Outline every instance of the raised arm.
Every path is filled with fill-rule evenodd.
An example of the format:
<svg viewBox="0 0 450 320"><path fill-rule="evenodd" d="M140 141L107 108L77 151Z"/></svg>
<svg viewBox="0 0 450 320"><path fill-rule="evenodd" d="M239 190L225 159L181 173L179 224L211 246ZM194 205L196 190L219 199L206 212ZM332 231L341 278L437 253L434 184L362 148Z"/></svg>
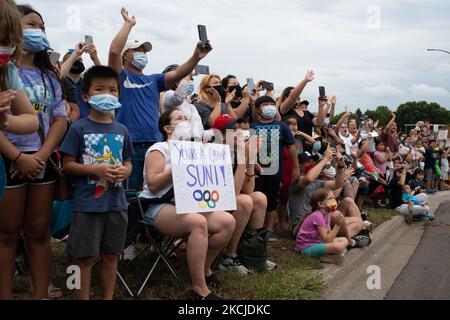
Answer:
<svg viewBox="0 0 450 320"><path fill-rule="evenodd" d="M279 109L282 116L286 114L291 110L297 99L301 94L308 83L314 80L314 73L312 70L308 70L306 74L304 79L293 89L286 100L281 104Z"/></svg>
<svg viewBox="0 0 450 320"><path fill-rule="evenodd" d="M113 40L110 47L108 65L118 73L120 74L122 70L123 64L122 55L122 51L127 41L129 34L134 26L136 25L136 20L135 16L130 17L127 10L124 8L121 9L121 14L124 20L124 23L118 33Z"/></svg>
<svg viewBox="0 0 450 320"><path fill-rule="evenodd" d="M324 154L324 158L309 171L306 175L306 176L300 178L298 182L301 189L305 188L312 183L317 180L326 164L331 160L336 153L335 149L328 146L328 147Z"/></svg>
<svg viewBox="0 0 450 320"><path fill-rule="evenodd" d="M66 61L61 64L61 77L65 77L70 73L70 69L71 69L75 61L76 61L80 58L84 51L85 47L85 46L84 42L81 42L76 45L74 50L70 56L68 57Z"/></svg>
<svg viewBox="0 0 450 320"><path fill-rule="evenodd" d="M319 97L318 101L318 105L319 105L317 117L314 118L313 121L314 126L319 127L319 128L323 126L324 120L326 115L325 112L325 106L327 103L327 99L320 99Z"/></svg>
<svg viewBox="0 0 450 320"><path fill-rule="evenodd" d="M344 114L339 120L336 126L335 132L336 131L338 134L340 129L343 124L347 124L348 122L348 120L351 114L352 113L348 112Z"/></svg>
<svg viewBox="0 0 450 320"><path fill-rule="evenodd" d="M392 118L388 124L386 126L384 130L385 135L386 134L389 134L389 131L394 123L395 123L396 119L396 116L393 112L392 114Z"/></svg>
<svg viewBox="0 0 450 320"><path fill-rule="evenodd" d="M99 59L97 51L95 44L91 44L93 45L86 45L84 49L85 52L89 54L91 59L96 66L100 66L102 65Z"/></svg>
<svg viewBox="0 0 450 320"><path fill-rule="evenodd" d="M343 157L340 153L337 153L336 160L337 165L336 172L336 178L334 181L330 181L326 182L325 187L326 188L330 188L328 189L335 190L341 188L343 188L345 184L345 178L346 170L345 161Z"/></svg>
<svg viewBox="0 0 450 320"><path fill-rule="evenodd" d="M203 58L205 58L208 53L213 50L212 46L210 45L203 49L202 42L199 41L197 44L193 54L190 59L176 69L172 71L167 73L165 77L165 84L166 88L171 88L184 78L191 74L194 69Z"/></svg>

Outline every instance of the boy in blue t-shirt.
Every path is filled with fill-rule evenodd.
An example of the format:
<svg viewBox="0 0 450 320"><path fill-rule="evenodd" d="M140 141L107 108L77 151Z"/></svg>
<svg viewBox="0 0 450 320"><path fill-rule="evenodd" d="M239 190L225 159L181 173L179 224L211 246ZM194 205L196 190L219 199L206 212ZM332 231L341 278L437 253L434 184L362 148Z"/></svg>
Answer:
<svg viewBox="0 0 450 320"><path fill-rule="evenodd" d="M264 193L267 197L268 202L267 209L267 229L271 231L268 241L274 241L276 238L273 233L276 217L281 179L281 170L284 146L286 147L293 164L293 181L297 180L300 175L299 163L297 153L295 146L296 141L289 128L285 123L274 120L277 113L275 102L270 96L262 96L256 100L255 104L257 112L260 116L260 121L251 124L251 128L254 129L262 140L262 144L258 156L258 161L262 169L260 176L256 182L256 190Z"/></svg>
<svg viewBox="0 0 450 320"><path fill-rule="evenodd" d="M85 300L89 299L89 292L92 268L98 256L101 257L102 298L108 300L113 298L116 279L117 262L118 256L124 248L127 226L127 205L124 190L123 183L130 175L132 170L131 159L133 152L130 136L125 126L114 121L112 116L115 110L121 106L118 101L119 93L118 75L112 68L101 66L96 66L88 70L83 78L82 89L83 98L90 108L89 116L74 123L71 127L60 148L64 156L64 171L75 177L75 184L73 204L73 219L67 247L68 254L75 259L81 271L81 289L76 290L76 297Z"/></svg>

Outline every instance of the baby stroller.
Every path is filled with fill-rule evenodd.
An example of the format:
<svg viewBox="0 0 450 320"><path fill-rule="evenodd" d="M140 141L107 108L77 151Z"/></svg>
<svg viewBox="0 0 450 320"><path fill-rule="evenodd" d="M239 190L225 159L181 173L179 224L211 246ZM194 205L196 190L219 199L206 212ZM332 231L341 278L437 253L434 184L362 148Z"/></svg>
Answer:
<svg viewBox="0 0 450 320"><path fill-rule="evenodd" d="M376 208L383 208L387 209L389 208L393 208L394 201L392 192L395 187L395 184L393 180L394 174L393 170L388 170L386 174L385 180L378 176L367 171L361 170L360 173L360 177L366 178L369 183L369 192L368 196L373 202Z"/></svg>

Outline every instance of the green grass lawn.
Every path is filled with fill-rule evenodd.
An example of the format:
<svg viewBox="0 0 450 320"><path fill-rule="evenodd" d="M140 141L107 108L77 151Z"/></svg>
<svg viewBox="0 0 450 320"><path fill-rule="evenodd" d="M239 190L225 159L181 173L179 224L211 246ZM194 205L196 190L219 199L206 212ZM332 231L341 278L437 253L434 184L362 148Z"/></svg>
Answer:
<svg viewBox="0 0 450 320"><path fill-rule="evenodd" d="M278 264L278 268L270 272L247 275L242 275L232 272L216 271L218 277L223 284L223 288L215 292L227 299L246 300L252 299L271 300L298 300L321 299L325 289L326 285L317 271L322 267L318 260L296 254L293 250L294 241L288 233L279 232L280 241L268 243L268 259ZM139 299L182 299L187 295L191 285L186 266L185 251L180 249L172 260L177 269L181 275L178 279L174 278L170 272L161 262L155 271ZM51 279L56 286L62 289L64 295L62 299L71 299L72 294L66 287L66 280L68 276L66 272L69 262L64 253L65 243L52 242L52 249L54 257L52 265L52 274ZM122 267L125 278L134 291L142 283L151 265L149 261L154 262L155 256L152 252L147 252L129 267ZM393 210L366 208L374 229L385 221L390 219L398 213ZM31 285L30 276L17 276L14 291L19 299L30 299ZM98 265L94 270L92 296L95 300L100 298L100 291ZM131 298L118 280L116 288L116 299L128 299Z"/></svg>

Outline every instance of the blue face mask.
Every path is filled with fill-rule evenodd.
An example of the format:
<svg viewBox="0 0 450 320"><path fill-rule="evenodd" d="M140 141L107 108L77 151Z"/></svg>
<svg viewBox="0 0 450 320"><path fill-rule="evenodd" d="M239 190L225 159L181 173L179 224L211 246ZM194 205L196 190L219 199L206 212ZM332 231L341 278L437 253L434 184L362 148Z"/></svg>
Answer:
<svg viewBox="0 0 450 320"><path fill-rule="evenodd" d="M133 66L140 70L142 70L147 66L148 62L148 58L146 53L142 52L134 52L133 54L134 60L133 58L132 64Z"/></svg>
<svg viewBox="0 0 450 320"><path fill-rule="evenodd" d="M313 145L312 149L313 150L311 151L316 153L320 151L322 147L321 143L320 141L316 141Z"/></svg>
<svg viewBox="0 0 450 320"><path fill-rule="evenodd" d="M193 94L195 89L194 84L192 81L190 81L188 87L188 96L189 96Z"/></svg>
<svg viewBox="0 0 450 320"><path fill-rule="evenodd" d="M89 105L97 111L103 113L110 113L115 110L120 108L121 104L118 100L118 98L112 95L108 94L99 94L101 95L97 95L90 97L89 101Z"/></svg>
<svg viewBox="0 0 450 320"><path fill-rule="evenodd" d="M275 118L277 111L277 109L275 105L268 105L262 107L262 114L261 114L265 119L272 120Z"/></svg>
<svg viewBox="0 0 450 320"><path fill-rule="evenodd" d="M46 35L42 30L38 29L24 29L23 32L23 42L25 50L34 53L38 52L51 48Z"/></svg>

